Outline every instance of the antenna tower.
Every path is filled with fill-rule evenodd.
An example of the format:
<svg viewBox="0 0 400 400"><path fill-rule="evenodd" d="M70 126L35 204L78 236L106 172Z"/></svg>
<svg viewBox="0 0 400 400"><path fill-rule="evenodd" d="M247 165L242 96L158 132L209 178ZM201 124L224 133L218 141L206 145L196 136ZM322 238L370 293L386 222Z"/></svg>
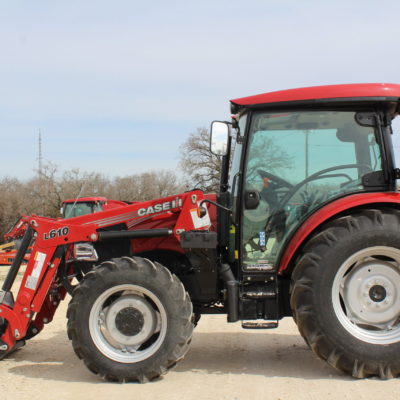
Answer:
<svg viewBox="0 0 400 400"><path fill-rule="evenodd" d="M41 131L39 128L38 146L38 172L40 178L42 175L42 140Z"/></svg>

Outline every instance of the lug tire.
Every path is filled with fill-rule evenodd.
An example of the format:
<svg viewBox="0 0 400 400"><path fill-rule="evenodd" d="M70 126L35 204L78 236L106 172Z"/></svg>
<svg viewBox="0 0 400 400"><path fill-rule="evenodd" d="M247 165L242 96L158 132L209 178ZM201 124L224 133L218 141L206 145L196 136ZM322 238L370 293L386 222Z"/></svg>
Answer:
<svg viewBox="0 0 400 400"><path fill-rule="evenodd" d="M292 274L291 308L300 333L316 355L335 368L357 378L376 376L385 379L400 376L400 211L388 209L370 209L359 211L353 215L340 217L327 223L306 244Z"/></svg>
<svg viewBox="0 0 400 400"><path fill-rule="evenodd" d="M104 262L86 275L84 279L74 291L67 311L68 325L68 336L78 357L83 360L88 369L106 380L124 382L130 381L145 382L152 380L164 374L183 358L188 350L193 331L192 314L192 303L182 284L177 277L159 263L136 257L123 257Z"/></svg>

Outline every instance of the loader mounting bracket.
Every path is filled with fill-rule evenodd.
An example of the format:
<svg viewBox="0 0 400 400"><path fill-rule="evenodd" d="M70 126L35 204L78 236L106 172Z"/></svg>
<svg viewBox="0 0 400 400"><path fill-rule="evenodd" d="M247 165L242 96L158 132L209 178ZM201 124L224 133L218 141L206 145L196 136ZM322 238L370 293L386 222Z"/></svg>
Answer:
<svg viewBox="0 0 400 400"><path fill-rule="evenodd" d="M8 291L0 290L0 304L4 304L10 307L11 308L13 308L14 304L14 300L12 292Z"/></svg>

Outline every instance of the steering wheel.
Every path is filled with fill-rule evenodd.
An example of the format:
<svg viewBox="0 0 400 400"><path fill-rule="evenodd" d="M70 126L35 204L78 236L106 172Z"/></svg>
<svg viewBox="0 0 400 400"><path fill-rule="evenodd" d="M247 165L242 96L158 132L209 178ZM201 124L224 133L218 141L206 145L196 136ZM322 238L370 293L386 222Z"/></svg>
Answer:
<svg viewBox="0 0 400 400"><path fill-rule="evenodd" d="M367 165L363 164L346 164L344 165L340 165L324 169L316 172L297 184L295 185L291 185L291 188L285 195L282 199L280 206L283 208L293 195L303 186L311 181L321 178L323 174L342 169L361 168L366 168L370 171L373 171L371 167ZM327 178L330 176L328 174ZM335 174L331 176L336 176Z"/></svg>
<svg viewBox="0 0 400 400"><path fill-rule="evenodd" d="M289 189L291 189L295 186L294 185L283 179L271 173L261 169L258 169L257 171L259 175L261 175L262 178L267 178L278 185L278 187L285 187Z"/></svg>

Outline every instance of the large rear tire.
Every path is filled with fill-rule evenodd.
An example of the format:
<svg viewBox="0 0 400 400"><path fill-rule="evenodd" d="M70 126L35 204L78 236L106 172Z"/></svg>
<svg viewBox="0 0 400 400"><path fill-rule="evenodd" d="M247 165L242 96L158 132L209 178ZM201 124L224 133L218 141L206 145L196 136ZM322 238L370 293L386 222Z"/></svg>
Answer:
<svg viewBox="0 0 400 400"><path fill-rule="evenodd" d="M360 211L351 216L345 216L329 222L306 245L292 275L292 284L291 307L300 332L312 350L320 357L336 368L358 378L377 376L384 379L400 376L400 213L394 209Z"/></svg>
<svg viewBox="0 0 400 400"><path fill-rule="evenodd" d="M158 263L136 257L132 258L124 257L105 262L86 275L81 284L74 290L72 299L68 308L68 335L71 340L75 352L91 371L107 380L124 382L129 381L147 382L165 373L184 357L188 349L193 330L192 315L192 304L181 282L164 267Z"/></svg>

